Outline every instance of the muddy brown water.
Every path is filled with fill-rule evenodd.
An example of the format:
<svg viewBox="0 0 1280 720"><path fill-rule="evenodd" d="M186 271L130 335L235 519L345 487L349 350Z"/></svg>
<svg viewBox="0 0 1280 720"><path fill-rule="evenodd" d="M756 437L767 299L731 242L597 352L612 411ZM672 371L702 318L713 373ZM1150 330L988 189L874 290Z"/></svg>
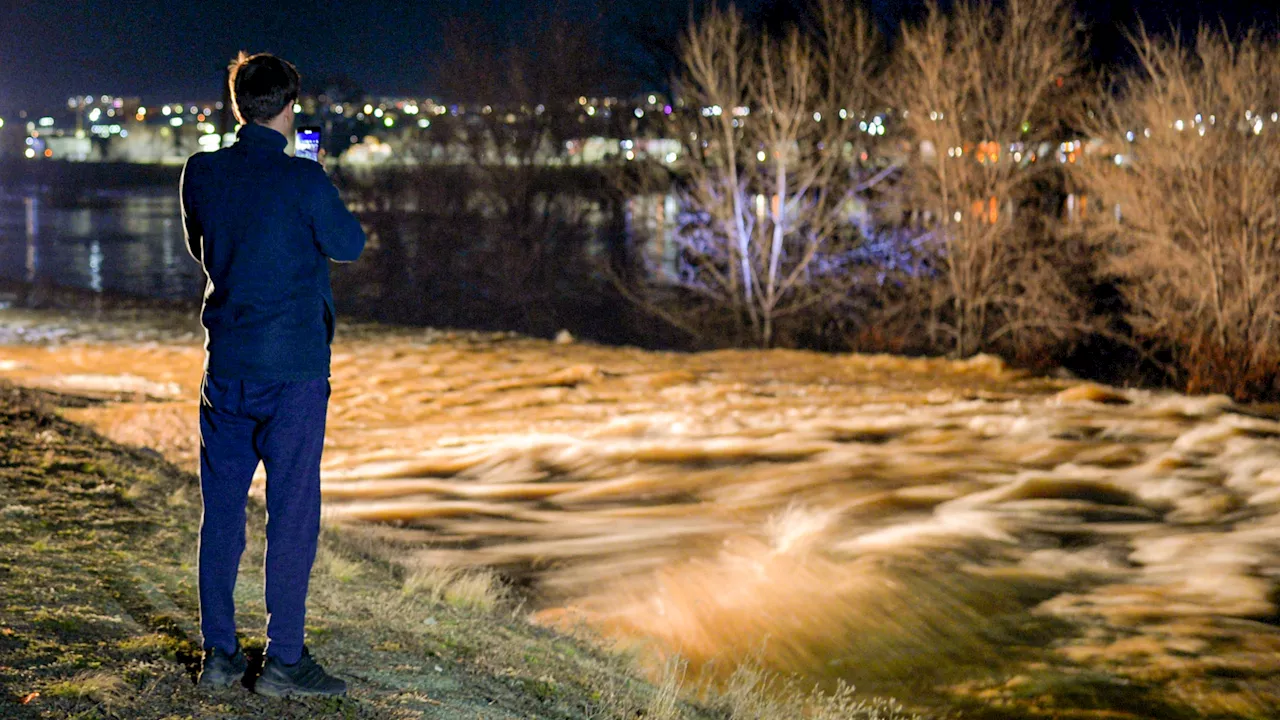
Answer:
<svg viewBox="0 0 1280 720"><path fill-rule="evenodd" d="M402 563L495 568L527 588L537 622L564 628L585 627L640 652L655 668L675 653L716 674L749 656L774 669L822 680L843 678L865 687L990 700L1035 696L1037 673L1158 688L1157 696L1197 710L1267 717L1280 697L1280 642L1276 605L1280 574L1280 421L1271 410L1233 405L1227 398L1117 389L1022 375L989 358L953 361L775 351L669 354L490 335L361 327L346 328L334 350L333 393L322 481L328 518L382 537ZM110 326L9 310L0 312L0 377L113 401L68 413L116 439L153 446L193 468L201 338L190 330L143 323Z"/></svg>

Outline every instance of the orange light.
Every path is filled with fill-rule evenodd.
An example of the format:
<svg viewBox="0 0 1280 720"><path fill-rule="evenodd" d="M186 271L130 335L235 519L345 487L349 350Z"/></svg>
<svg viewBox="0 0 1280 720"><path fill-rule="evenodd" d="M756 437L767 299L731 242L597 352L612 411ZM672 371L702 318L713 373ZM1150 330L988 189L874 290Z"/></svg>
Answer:
<svg viewBox="0 0 1280 720"><path fill-rule="evenodd" d="M44 156L47 158L52 157L53 153L51 149L46 148L44 151Z"/></svg>
<svg viewBox="0 0 1280 720"><path fill-rule="evenodd" d="M197 117L198 121L202 122L206 119L204 114L198 114Z"/></svg>
<svg viewBox="0 0 1280 720"><path fill-rule="evenodd" d="M994 196L989 199L989 216L988 220L991 224L995 224L998 220L998 205L997 200Z"/></svg>

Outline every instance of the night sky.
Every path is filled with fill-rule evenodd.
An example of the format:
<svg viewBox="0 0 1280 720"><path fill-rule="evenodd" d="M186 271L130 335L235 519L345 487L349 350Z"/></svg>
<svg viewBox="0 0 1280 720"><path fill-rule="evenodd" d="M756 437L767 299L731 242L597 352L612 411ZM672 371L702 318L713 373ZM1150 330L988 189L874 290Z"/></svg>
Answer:
<svg viewBox="0 0 1280 720"><path fill-rule="evenodd" d="M442 45L442 17L465 12L494 20L518 41L521 19L529 6L550 4L536 0L430 0L411 2L336 0L285 3L248 0L47 0L42 2L0 0L0 114L20 109L39 110L57 105L73 94L111 94L142 97L145 102L206 99L220 97L221 70L238 49L275 52L296 63L306 78L314 80L342 72L372 94L430 94L433 90L432 66ZM1193 24L1202 14L1223 15L1230 25L1265 20L1252 15L1267 4L1228 0L1209 5L1191 0L1140 0L1135 4L1114 4L1100 0L1081 0L1082 12L1100 27L1099 38L1108 47L1119 43L1114 25L1131 21L1136 13L1152 25ZM568 13L603 14L609 54L624 58L636 51L633 29L637 12L669 12L671 22L656 24L677 31L685 15L679 0L636 0L632 3L602 0L558 0ZM913 0L873 0L872 6L883 26L891 28L918 3ZM619 83L644 84L643 72L622 63L618 69ZM788 0L745 0L754 9L775 5L774 15L786 16Z"/></svg>

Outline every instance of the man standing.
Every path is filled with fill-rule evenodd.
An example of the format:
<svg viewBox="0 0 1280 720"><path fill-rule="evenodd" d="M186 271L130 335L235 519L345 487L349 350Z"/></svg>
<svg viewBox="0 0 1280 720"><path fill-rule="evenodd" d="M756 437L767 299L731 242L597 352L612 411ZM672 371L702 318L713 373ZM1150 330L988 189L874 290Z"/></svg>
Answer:
<svg viewBox="0 0 1280 720"><path fill-rule="evenodd" d="M265 574L268 643L263 670L254 690L272 696L345 694L346 684L317 665L304 645L305 602L320 526L320 465L330 387L328 378L335 317L327 262L357 260L366 240L358 220L348 211L319 163L286 155L287 135L292 132L300 75L290 63L268 54L241 55L230 66L231 97L236 117L242 123L234 146L189 158L179 186L188 248L208 276L202 312L207 352L200 407L202 519L199 544L199 594L204 657L200 686L224 687L241 680L248 665L236 639L233 592L245 543L247 494L259 461L265 465L267 512Z"/></svg>

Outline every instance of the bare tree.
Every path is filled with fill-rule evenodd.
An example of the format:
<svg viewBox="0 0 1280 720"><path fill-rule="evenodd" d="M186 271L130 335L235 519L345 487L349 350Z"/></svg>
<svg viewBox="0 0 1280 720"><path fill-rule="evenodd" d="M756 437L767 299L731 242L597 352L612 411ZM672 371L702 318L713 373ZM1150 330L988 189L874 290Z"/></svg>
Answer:
<svg viewBox="0 0 1280 720"><path fill-rule="evenodd" d="M856 113L872 105L872 63L876 42L867 15L836 0L819 0L816 5L819 22L811 33L792 27L780 37L752 33L736 8L714 8L688 28L681 45L682 72L676 83L677 105L671 130L687 147L676 188L683 220L675 235L678 251L674 282L684 292L684 302L662 310L670 320L687 325L699 313L729 320L733 334L763 346L775 344L778 323L847 290L852 276L844 259L858 240L851 201L883 176L862 170L855 145L858 133Z"/></svg>
<svg viewBox="0 0 1280 720"><path fill-rule="evenodd" d="M1120 279L1136 334L1171 351L1189 391L1227 392L1241 398L1275 394L1280 376L1280 124L1280 46L1255 31L1234 39L1222 31L1201 27L1192 45L1153 37L1142 30L1133 39L1140 62L1111 99L1096 106L1094 133L1104 142L1105 155L1076 169L1088 192L1114 210L1089 222L1090 237L1107 259L1106 269Z"/></svg>
<svg viewBox="0 0 1280 720"><path fill-rule="evenodd" d="M936 273L918 283L927 311L926 328L934 343L959 356L990 350L1010 350L1023 356L1039 353L1047 342L1067 342L1078 333L1084 308L1067 269L1078 265L1059 236L1054 210L1044 206L1045 189L1060 188L1059 144L1066 136L1063 120L1075 116L1084 56L1069 0L1010 0L998 6L988 0L962 0L945 11L934 1L921 22L903 28L888 93L912 142L913 158L904 170L902 187L908 205L924 218Z"/></svg>

